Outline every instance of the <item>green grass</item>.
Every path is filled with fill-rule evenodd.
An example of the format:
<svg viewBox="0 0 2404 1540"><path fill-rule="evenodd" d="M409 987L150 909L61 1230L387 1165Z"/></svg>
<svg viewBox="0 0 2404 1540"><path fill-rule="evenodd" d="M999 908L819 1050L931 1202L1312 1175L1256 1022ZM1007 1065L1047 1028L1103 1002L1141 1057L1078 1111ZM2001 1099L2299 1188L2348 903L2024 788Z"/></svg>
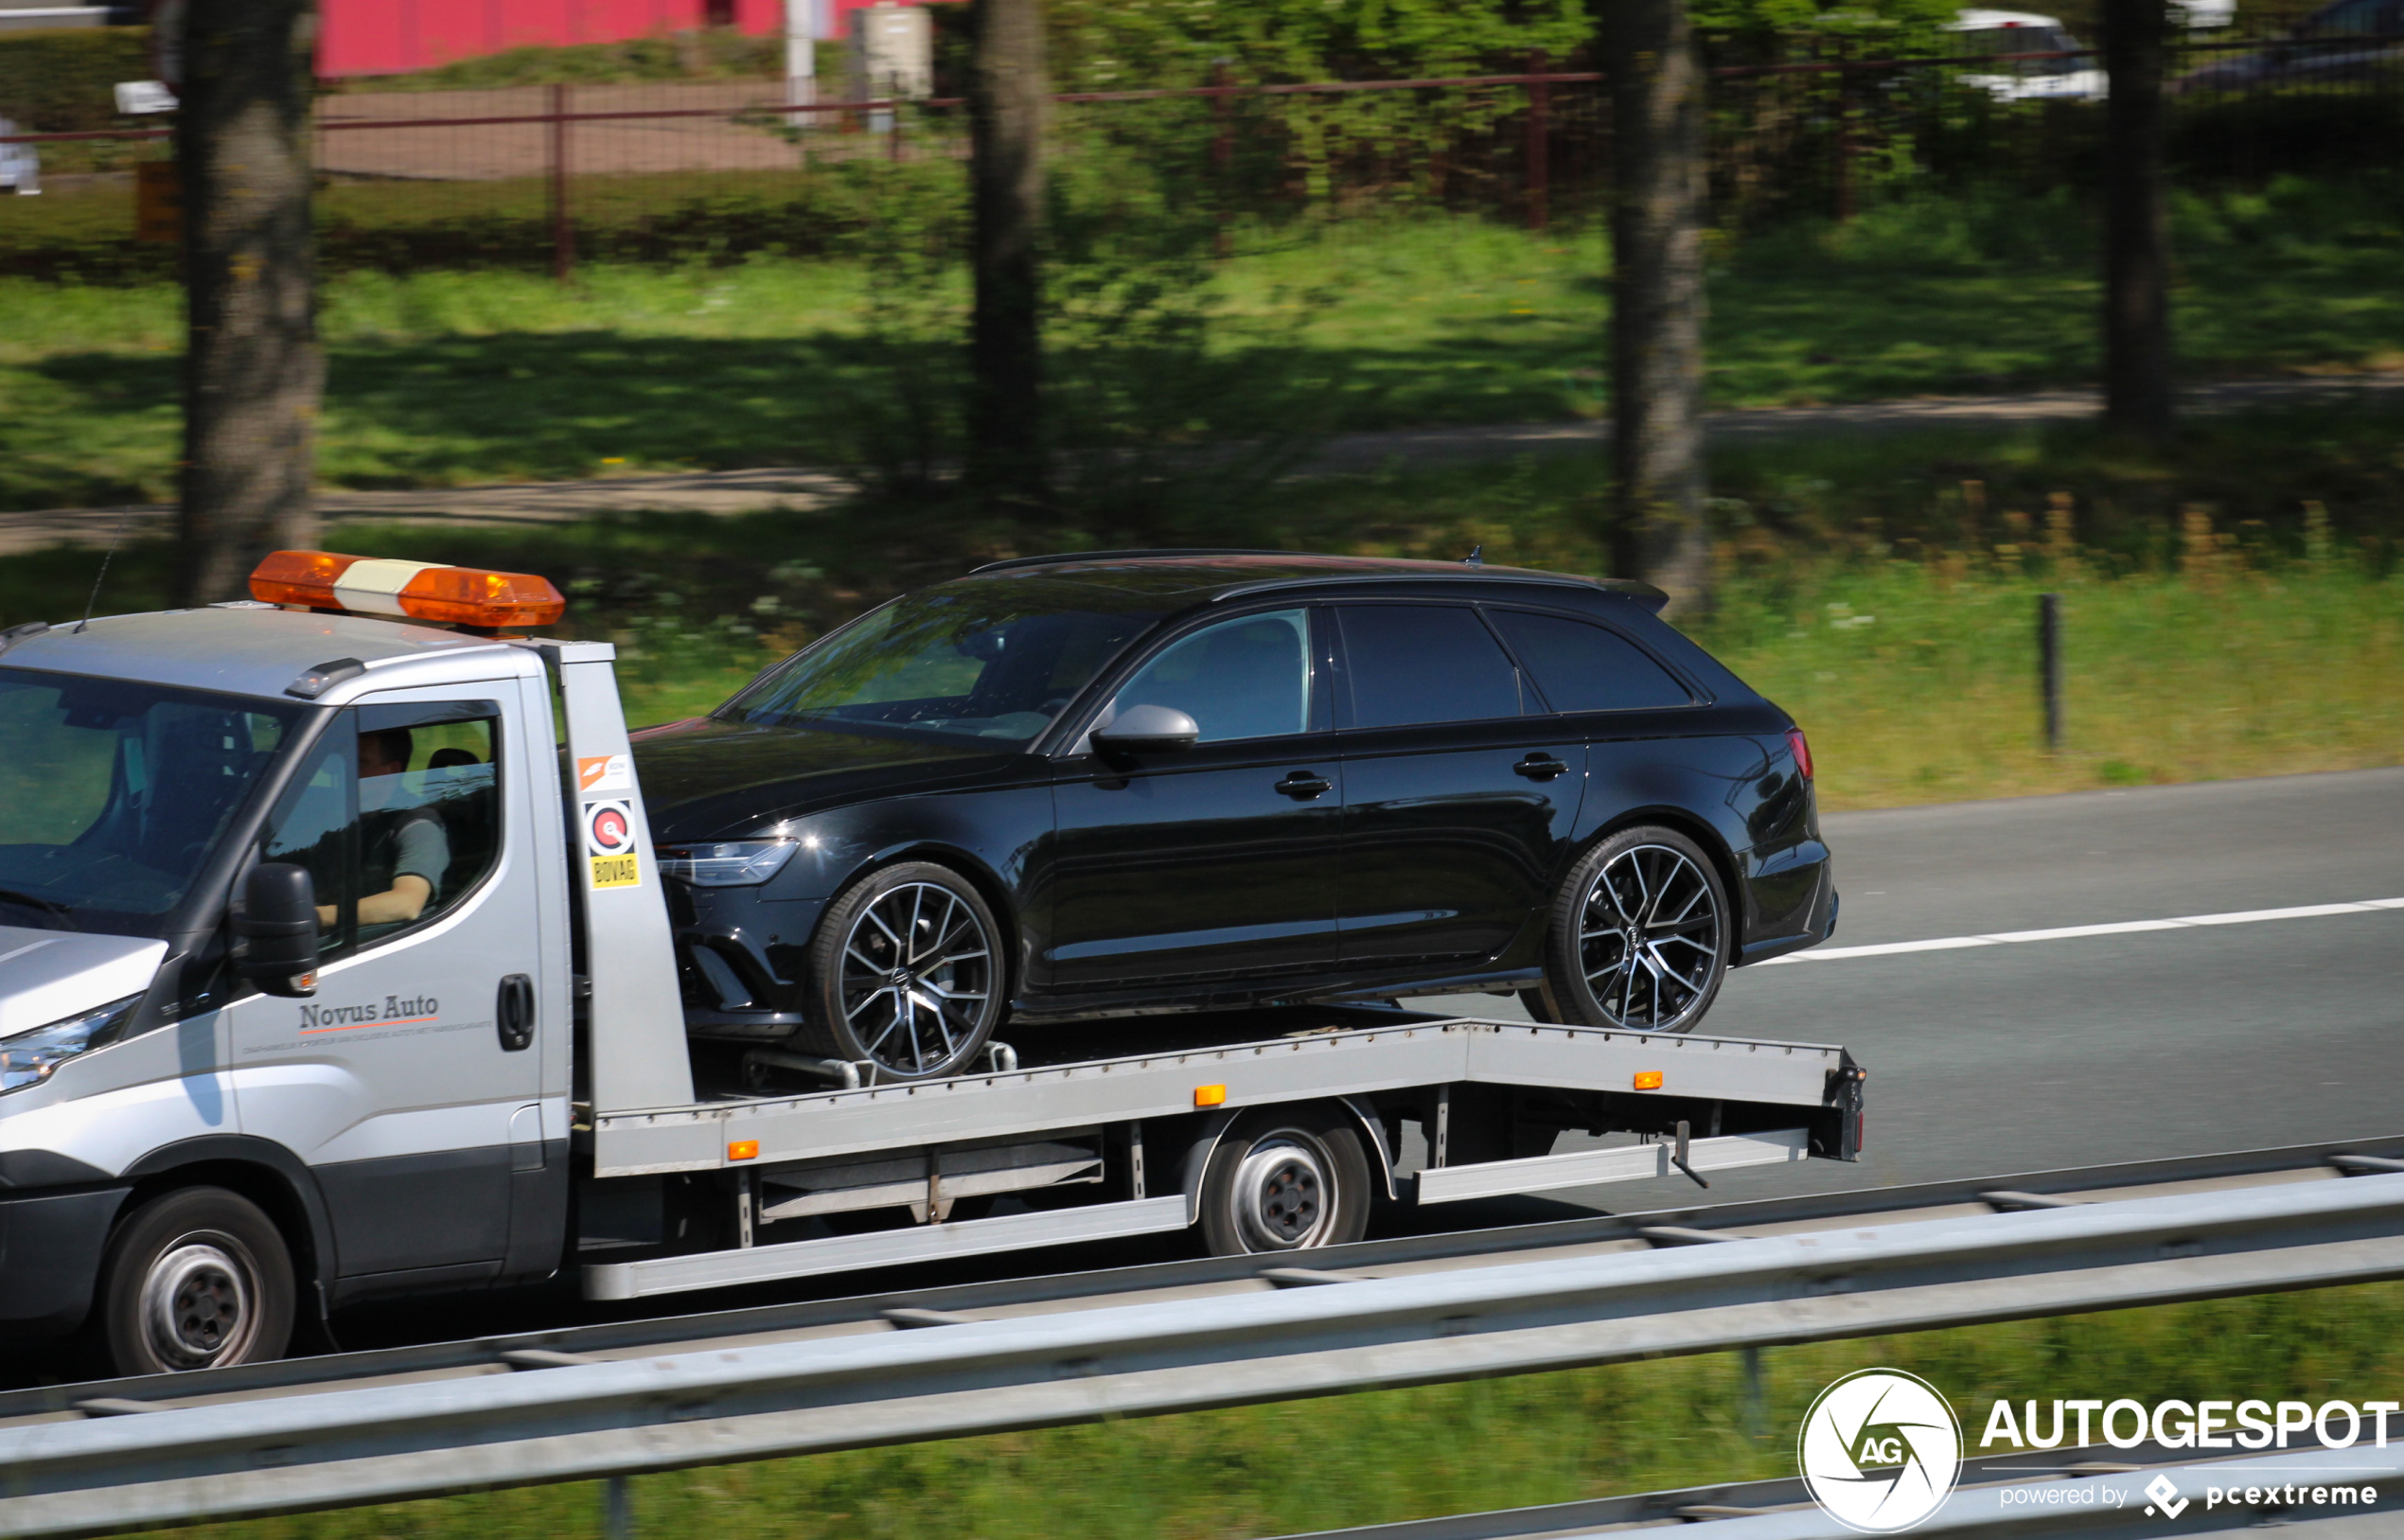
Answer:
<svg viewBox="0 0 2404 1540"><path fill-rule="evenodd" d="M1765 1414L1748 1430L1740 1358L1720 1354L663 1474L632 1482L638 1531L841 1540L951 1535L1008 1540L1228 1540L1794 1473L1794 1433L1814 1394L1844 1372L1878 1364L1920 1373L1950 1397L1973 1449L1992 1399L2222 1397L2358 1401L2387 1393L2404 1366L2404 1285L2380 1284L1781 1349L1763 1354ZM179 1533L253 1540L548 1540L599 1533L599 1489L582 1484L209 1527Z"/></svg>
<svg viewBox="0 0 2404 1540"><path fill-rule="evenodd" d="M573 286L509 270L337 274L325 286L324 327L330 361L319 473L330 486L370 487L577 477L613 470L789 464L836 454L852 407L891 393L891 360L941 345L928 339L873 337L863 265L840 259L761 257L723 266L589 265ZM1223 343L1261 395L1333 380L1333 428L1563 419L1603 412L1604 249L1591 233L1540 238L1478 221L1331 224L1312 235L1256 239L1215 280ZM2071 207L2021 204L1884 209L1845 231L1804 230L1748 245L1713 280L1710 392L1720 405L1767 405L2026 387L2087 380L2095 372L2094 264ZM166 498L178 443L180 296L168 285L91 286L0 279L0 509ZM2377 198L2302 186L2182 210L2181 365L2192 377L2392 367L2404 361L2404 266L2392 258L2404 213ZM66 218L73 198L35 201Z"/></svg>

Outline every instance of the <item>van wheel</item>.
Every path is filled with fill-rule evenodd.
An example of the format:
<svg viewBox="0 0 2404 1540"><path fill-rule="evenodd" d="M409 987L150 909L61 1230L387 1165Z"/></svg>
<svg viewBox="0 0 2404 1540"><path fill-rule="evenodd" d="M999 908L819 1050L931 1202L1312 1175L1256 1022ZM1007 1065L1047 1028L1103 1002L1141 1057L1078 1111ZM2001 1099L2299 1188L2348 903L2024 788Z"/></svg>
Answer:
<svg viewBox="0 0 2404 1540"><path fill-rule="evenodd" d="M1006 976L999 924L976 888L953 870L933 863L907 862L878 870L837 898L821 924L810 951L814 1020L800 1035L819 1051L850 1062L872 1061L882 1079L928 1079L965 1071L990 1038L1004 1010Z"/></svg>
<svg viewBox="0 0 2404 1540"><path fill-rule="evenodd" d="M1366 1233L1370 1196L1370 1171L1356 1126L1346 1109L1319 1103L1254 1109L1238 1118L1221 1136L1207 1165L1202 1185L1201 1222L1209 1251L1223 1256L1303 1249L1356 1242Z"/></svg>
<svg viewBox="0 0 2404 1540"><path fill-rule="evenodd" d="M1724 977L1729 946L1728 907L1715 866L1695 841L1670 828L1637 825L1603 840L1576 864L1556 895L1548 926L1539 1018L1595 1027L1684 1033L1694 1027L1710 1009Z"/></svg>
<svg viewBox="0 0 2404 1540"><path fill-rule="evenodd" d="M101 1329L111 1364L120 1376L171 1372L275 1359L287 1350L293 1324L295 1289L292 1266L281 1234L260 1208L234 1192L211 1186L171 1192L141 1207L122 1224L109 1248L101 1277Z"/></svg>

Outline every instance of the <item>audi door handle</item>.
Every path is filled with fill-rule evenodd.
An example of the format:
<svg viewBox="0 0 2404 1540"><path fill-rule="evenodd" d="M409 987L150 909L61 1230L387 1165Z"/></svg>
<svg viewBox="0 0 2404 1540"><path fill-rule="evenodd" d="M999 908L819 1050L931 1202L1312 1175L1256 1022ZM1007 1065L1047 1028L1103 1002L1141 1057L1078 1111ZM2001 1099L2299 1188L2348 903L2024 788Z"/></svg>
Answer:
<svg viewBox="0 0 2404 1540"><path fill-rule="evenodd" d="M1564 761L1539 752L1531 752L1513 767L1515 773L1533 780L1549 780L1565 772L1568 767Z"/></svg>
<svg viewBox="0 0 2404 1540"><path fill-rule="evenodd" d="M1299 801L1313 800L1332 788L1332 783L1307 770L1295 770L1276 784L1275 790Z"/></svg>

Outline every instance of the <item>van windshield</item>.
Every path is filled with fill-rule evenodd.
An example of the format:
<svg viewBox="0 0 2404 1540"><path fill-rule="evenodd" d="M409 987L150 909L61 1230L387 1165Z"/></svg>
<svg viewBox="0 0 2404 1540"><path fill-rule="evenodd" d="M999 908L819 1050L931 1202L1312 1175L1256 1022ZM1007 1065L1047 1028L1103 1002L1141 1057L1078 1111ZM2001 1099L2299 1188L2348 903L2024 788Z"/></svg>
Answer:
<svg viewBox="0 0 2404 1540"><path fill-rule="evenodd" d="M306 708L133 681L0 668L0 926L157 936Z"/></svg>
<svg viewBox="0 0 2404 1540"><path fill-rule="evenodd" d="M1034 738L1124 646L1158 618L1157 606L1116 602L1118 595L1080 585L1026 582L952 584L903 596L811 646L733 699L716 714L719 718L769 726L819 726L871 732L896 731L1021 743Z"/></svg>

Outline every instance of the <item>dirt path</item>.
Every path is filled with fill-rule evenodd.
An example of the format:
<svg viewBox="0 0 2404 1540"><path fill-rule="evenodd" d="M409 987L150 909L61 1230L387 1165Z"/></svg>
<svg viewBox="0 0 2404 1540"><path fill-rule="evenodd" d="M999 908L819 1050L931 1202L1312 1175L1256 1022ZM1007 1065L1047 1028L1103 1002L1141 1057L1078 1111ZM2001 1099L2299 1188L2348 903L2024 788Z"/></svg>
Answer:
<svg viewBox="0 0 2404 1540"><path fill-rule="evenodd" d="M317 499L321 514L328 521L561 522L606 511L677 510L732 514L776 508L805 511L825 505L845 490L840 477L806 468L771 468L398 491L325 491ZM1714 441L1738 442L1808 432L1875 432L1939 427L1984 429L2091 417L2100 407L2094 390L2060 390L2006 396L1936 398L1818 407L1739 409L1709 414L1706 430ZM1608 421L1388 430L1341 435L1324 444L1308 468L1313 474L1369 474L1382 469L1577 452L1607 444ZM0 555L60 543L103 544L119 532L133 539L168 533L175 510L172 504L0 513ZM2185 410L2209 414L2262 406L2295 406L2361 398L2404 398L2404 374L2227 382L2198 387L2183 394Z"/></svg>

